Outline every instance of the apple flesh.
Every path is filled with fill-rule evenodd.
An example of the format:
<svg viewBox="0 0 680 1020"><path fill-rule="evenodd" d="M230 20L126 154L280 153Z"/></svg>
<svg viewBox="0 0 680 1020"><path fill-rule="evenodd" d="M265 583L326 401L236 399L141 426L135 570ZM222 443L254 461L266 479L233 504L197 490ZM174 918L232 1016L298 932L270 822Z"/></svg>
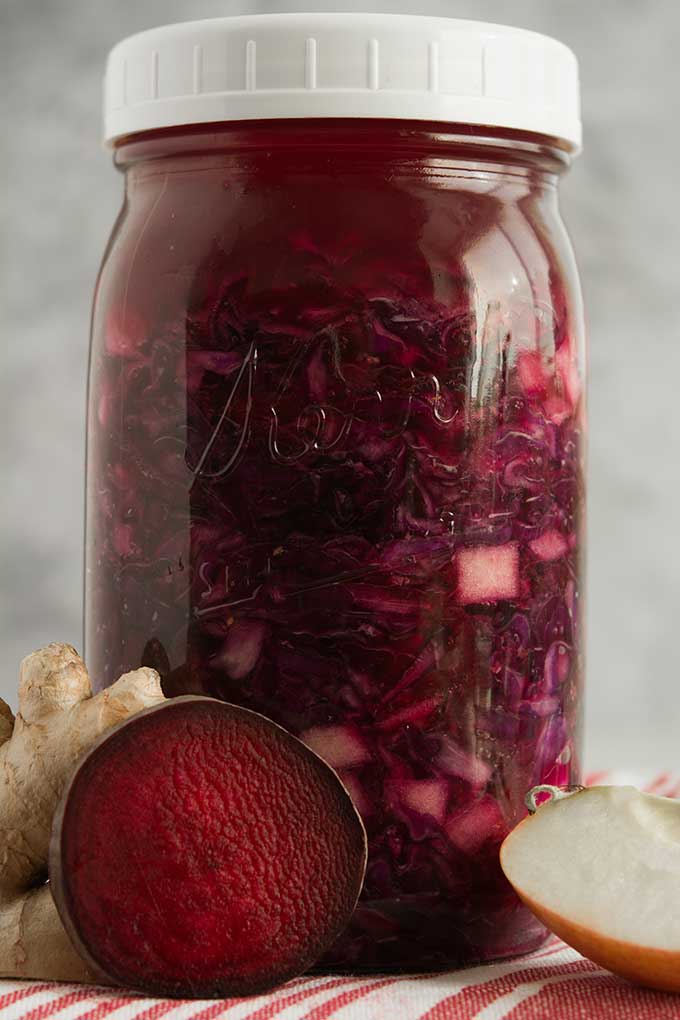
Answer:
<svg viewBox="0 0 680 1020"><path fill-rule="evenodd" d="M576 950L603 967L634 982L666 991L680 992L680 801L643 793L631 787L592 787L544 803L506 837L500 853L502 870L522 900L544 924Z"/></svg>

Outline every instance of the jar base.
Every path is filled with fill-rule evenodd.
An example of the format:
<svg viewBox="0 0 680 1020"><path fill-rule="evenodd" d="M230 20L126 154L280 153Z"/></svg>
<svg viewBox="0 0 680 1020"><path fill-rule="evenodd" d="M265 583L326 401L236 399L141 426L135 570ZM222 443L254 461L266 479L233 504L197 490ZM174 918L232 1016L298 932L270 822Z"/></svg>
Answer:
<svg viewBox="0 0 680 1020"><path fill-rule="evenodd" d="M499 941L485 949L470 949L447 954L443 950L434 954L429 946L420 954L412 943L409 950L403 945L401 953L397 950L392 961L388 959L387 946L381 947L380 962L373 963L334 963L323 961L308 972L312 975L401 975L405 976L444 973L510 960L534 952L543 946L551 935L547 929L541 928L511 945Z"/></svg>

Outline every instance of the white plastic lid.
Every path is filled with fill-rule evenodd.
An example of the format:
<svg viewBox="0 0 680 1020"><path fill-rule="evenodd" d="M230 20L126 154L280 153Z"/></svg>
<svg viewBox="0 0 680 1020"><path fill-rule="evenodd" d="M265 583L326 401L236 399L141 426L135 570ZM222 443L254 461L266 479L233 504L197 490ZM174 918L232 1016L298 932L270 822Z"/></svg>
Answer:
<svg viewBox="0 0 680 1020"><path fill-rule="evenodd" d="M561 42L526 30L477 22L409 15L354 13L287 13L229 17L176 24L146 31L121 41L109 55L105 83L105 139L109 144L125 135L179 125L279 118L389 118L469 124L523 130L561 139L577 151L581 144L578 66L574 54Z"/></svg>

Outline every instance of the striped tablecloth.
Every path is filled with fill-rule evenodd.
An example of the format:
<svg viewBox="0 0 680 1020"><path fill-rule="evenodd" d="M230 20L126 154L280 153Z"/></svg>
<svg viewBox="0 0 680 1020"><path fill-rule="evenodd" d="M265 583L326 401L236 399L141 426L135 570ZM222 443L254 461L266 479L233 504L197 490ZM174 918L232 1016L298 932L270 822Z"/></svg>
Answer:
<svg viewBox="0 0 680 1020"><path fill-rule="evenodd" d="M271 994L244 999L189 1001L153 999L104 988L31 982L0 981L0 1020L148 1020L344 1020L676 1020L680 1020L680 997L634 987L581 957L555 937L535 953L508 962L437 975L388 977L317 977L297 979ZM589 776L589 782L629 782L655 793L680 796L680 782L666 773L645 784L631 775Z"/></svg>

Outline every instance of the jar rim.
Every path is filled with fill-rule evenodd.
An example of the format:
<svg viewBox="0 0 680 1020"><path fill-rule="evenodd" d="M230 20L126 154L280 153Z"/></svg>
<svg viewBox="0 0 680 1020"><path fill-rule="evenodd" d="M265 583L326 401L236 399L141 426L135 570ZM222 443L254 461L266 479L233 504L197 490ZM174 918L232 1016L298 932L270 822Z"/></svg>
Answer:
<svg viewBox="0 0 680 1020"><path fill-rule="evenodd" d="M556 178L570 167L574 152L562 139L517 130L474 125L424 122L384 119L320 118L245 121L182 125L131 134L115 140L112 147L116 166L123 171L137 164L181 156L188 159L215 158L275 151L285 152L297 163L304 163L305 154L322 147L335 166L345 163L345 155L350 152L358 173L362 171L361 155L396 166L435 161L440 169L455 165L462 173L465 168L491 172L499 165L505 173L525 175L540 172Z"/></svg>

